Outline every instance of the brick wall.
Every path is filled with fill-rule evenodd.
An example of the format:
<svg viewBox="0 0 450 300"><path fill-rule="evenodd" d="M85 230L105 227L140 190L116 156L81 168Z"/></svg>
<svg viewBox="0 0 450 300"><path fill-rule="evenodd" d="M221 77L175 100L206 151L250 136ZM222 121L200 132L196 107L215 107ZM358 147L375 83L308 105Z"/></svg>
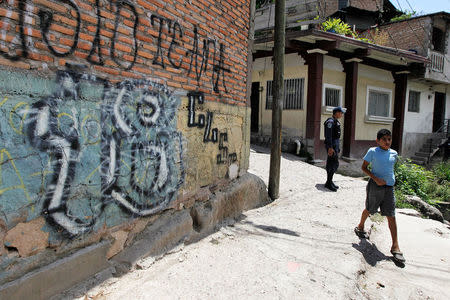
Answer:
<svg viewBox="0 0 450 300"><path fill-rule="evenodd" d="M377 11L383 8L383 0L349 0L349 6L350 6L370 11ZM331 15L337 11L338 11L338 4L339 0L320 0L320 3L319 8L321 11L325 11L325 15L326 17Z"/></svg>
<svg viewBox="0 0 450 300"><path fill-rule="evenodd" d="M383 9L383 1L385 0L350 0L349 2L349 6L355 7L361 9L371 11L379 11Z"/></svg>
<svg viewBox="0 0 450 300"><path fill-rule="evenodd" d="M427 17L421 18L414 18L410 20L406 20L401 22L397 22L378 27L378 33L374 30L372 30L370 35L367 36L370 38L375 38L376 43L385 46L407 50L415 50L419 55L428 56L427 50L430 42L431 22L431 19ZM383 38L376 39L377 36Z"/></svg>
<svg viewBox="0 0 450 300"><path fill-rule="evenodd" d="M165 80L168 86L187 90L198 89L206 94L206 100L226 102L240 104L245 103L246 81L248 22L250 1L229 0L225 1L202 0L182 1L164 0L148 1L142 0L130 1L70 0L59 1L43 0L5 0L0 2L0 48L3 58L0 64L25 69L62 69L68 61L86 65L91 73L114 79L153 77ZM205 42L208 46L205 52Z"/></svg>

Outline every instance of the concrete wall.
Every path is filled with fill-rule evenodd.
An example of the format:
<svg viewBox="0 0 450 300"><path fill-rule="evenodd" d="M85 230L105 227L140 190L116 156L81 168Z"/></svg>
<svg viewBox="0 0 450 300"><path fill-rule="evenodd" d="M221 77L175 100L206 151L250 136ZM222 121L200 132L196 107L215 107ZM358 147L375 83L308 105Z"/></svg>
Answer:
<svg viewBox="0 0 450 300"><path fill-rule="evenodd" d="M249 110L246 103L250 1L144 1L115 1L67 0L63 1L39 0L33 1L0 1L0 242L0 284L9 281L49 262L49 250L61 257L77 248L108 238L116 241L114 250L108 251L108 258L117 254L126 242L130 244L138 230L133 229L117 234L113 233L141 218L148 218L168 209L180 209L192 206L201 187L223 185L248 169L249 141Z"/></svg>
<svg viewBox="0 0 450 300"><path fill-rule="evenodd" d="M306 120L307 92L307 67L299 54L289 54L285 56L285 79L300 78L304 78L303 109L301 110L283 110L282 119L282 132L283 136L288 136L293 137L305 135ZM260 127L259 134L271 136L271 128L272 110L266 109L267 81L273 80L273 63L271 58L264 58L262 59L257 59L254 63L252 71L252 82L260 82L263 89L260 93L259 111L260 111Z"/></svg>
<svg viewBox="0 0 450 300"><path fill-rule="evenodd" d="M405 109L405 115L404 132L428 133L432 132L434 104L434 93L430 92L429 85L425 85L420 83L408 82L408 86L407 91ZM411 90L415 91L420 92L420 101L419 112L408 112L409 97L409 93Z"/></svg>

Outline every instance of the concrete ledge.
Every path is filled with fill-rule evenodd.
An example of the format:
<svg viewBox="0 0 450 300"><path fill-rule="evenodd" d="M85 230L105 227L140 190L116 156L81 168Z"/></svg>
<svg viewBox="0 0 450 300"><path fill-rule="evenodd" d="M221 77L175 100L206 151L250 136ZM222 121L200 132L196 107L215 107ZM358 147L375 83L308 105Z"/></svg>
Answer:
<svg viewBox="0 0 450 300"><path fill-rule="evenodd" d="M136 239L134 243L112 258L111 261L116 269L115 275L119 276L131 269L138 260L148 256L162 254L182 241L189 236L192 230L192 219L187 210L174 212L170 211L163 214L153 223L146 228Z"/></svg>
<svg viewBox="0 0 450 300"><path fill-rule="evenodd" d="M47 299L52 296L63 291L93 275L109 267L106 256L110 243L105 241L85 248L79 251L74 254L28 274L17 280L11 282L4 285L0 286L0 299Z"/></svg>
<svg viewBox="0 0 450 300"><path fill-rule="evenodd" d="M191 241L195 241L204 236L213 232L217 224L227 218L237 218L243 211L261 206L270 202L265 183L259 177L248 173L240 178L227 187L227 190L218 192L207 202L196 202L192 208L190 213L193 220L194 232L191 237Z"/></svg>

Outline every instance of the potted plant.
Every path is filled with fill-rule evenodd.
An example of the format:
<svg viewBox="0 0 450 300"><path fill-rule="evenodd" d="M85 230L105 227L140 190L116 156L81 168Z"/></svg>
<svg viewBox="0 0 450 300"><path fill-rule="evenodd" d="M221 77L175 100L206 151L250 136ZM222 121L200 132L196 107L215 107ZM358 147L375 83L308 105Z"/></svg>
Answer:
<svg viewBox="0 0 450 300"><path fill-rule="evenodd" d="M347 24L340 19L338 18L332 18L327 20L321 24L321 30L342 35L352 36L353 38L353 32L348 24Z"/></svg>

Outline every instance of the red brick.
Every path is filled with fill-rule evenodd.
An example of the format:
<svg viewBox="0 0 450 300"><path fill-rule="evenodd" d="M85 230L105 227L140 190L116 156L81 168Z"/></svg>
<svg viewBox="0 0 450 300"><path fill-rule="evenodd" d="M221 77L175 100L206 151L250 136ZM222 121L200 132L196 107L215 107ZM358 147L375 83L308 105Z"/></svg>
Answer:
<svg viewBox="0 0 450 300"><path fill-rule="evenodd" d="M168 86L178 88L182 88L182 85L178 83L172 81L168 81L167 84Z"/></svg>
<svg viewBox="0 0 450 300"><path fill-rule="evenodd" d="M82 13L81 14L81 19L82 21L87 22L93 24L97 24L97 17L95 17Z"/></svg>
<svg viewBox="0 0 450 300"><path fill-rule="evenodd" d="M74 55L80 58L85 59L88 57L88 54L75 50Z"/></svg>
<svg viewBox="0 0 450 300"><path fill-rule="evenodd" d="M125 77L132 78L141 79L142 77L142 75L133 73L128 71L121 71L120 74L121 75Z"/></svg>
<svg viewBox="0 0 450 300"><path fill-rule="evenodd" d="M94 5L90 5L82 2L81 1L77 1L77 4L80 9L81 7L81 10L88 11L93 11L94 9Z"/></svg>
<svg viewBox="0 0 450 300"><path fill-rule="evenodd" d="M100 30L100 35L105 37L112 38L114 36L113 32L107 31L109 30L101 29Z"/></svg>
<svg viewBox="0 0 450 300"><path fill-rule="evenodd" d="M123 20L123 24L124 24L129 27L130 27L130 31L131 30L135 27L134 26L135 21L133 17L133 20L126 20L128 19Z"/></svg>
<svg viewBox="0 0 450 300"><path fill-rule="evenodd" d="M40 4L55 11L57 11L61 13L65 13L69 10L65 6L54 3L56 2L51 2L47 0L34 0L33 3L36 4Z"/></svg>
<svg viewBox="0 0 450 300"><path fill-rule="evenodd" d="M53 18L54 21L63 23L70 26L75 27L77 26L77 22L76 19L70 19L66 17L59 15L54 15ZM80 25L81 27L81 24Z"/></svg>
<svg viewBox="0 0 450 300"><path fill-rule="evenodd" d="M49 56L33 52L28 52L28 58L33 59L31 60L42 61L49 62L53 62L53 58Z"/></svg>
<svg viewBox="0 0 450 300"><path fill-rule="evenodd" d="M73 29L69 28L53 23L50 27L50 30L53 30L64 34L69 35L71 36L75 34L75 31Z"/></svg>
<svg viewBox="0 0 450 300"><path fill-rule="evenodd" d="M138 56L144 57L148 59L153 59L154 57L153 55L147 52L140 50L138 50L137 53Z"/></svg>
<svg viewBox="0 0 450 300"><path fill-rule="evenodd" d="M133 39L123 36L119 36L117 39L117 41L119 41L127 44L134 45L134 43L135 43Z"/></svg>
<svg viewBox="0 0 450 300"><path fill-rule="evenodd" d="M100 15L106 19L111 20L115 20L116 18L114 14L110 12L108 12L104 10L100 10Z"/></svg>
<svg viewBox="0 0 450 300"><path fill-rule="evenodd" d="M93 42L94 40L94 36L93 36L80 32L79 34L79 38L82 40L89 41L89 42Z"/></svg>
<svg viewBox="0 0 450 300"><path fill-rule="evenodd" d="M105 73L115 75L119 75L120 72L118 70L114 69L101 66L95 65L94 64L94 68L99 71L103 73Z"/></svg>
<svg viewBox="0 0 450 300"><path fill-rule="evenodd" d="M144 44L141 46L145 49L155 52L157 51L157 47L152 44Z"/></svg>
<svg viewBox="0 0 450 300"><path fill-rule="evenodd" d="M146 74L151 75L153 74L153 70L150 68L140 67L136 66L134 67L133 68L133 69L141 73L142 73Z"/></svg>
<svg viewBox="0 0 450 300"><path fill-rule="evenodd" d="M165 72L157 71L159 70L154 70L154 72L153 72L155 76L167 78L171 78L171 75Z"/></svg>
<svg viewBox="0 0 450 300"><path fill-rule="evenodd" d="M17 20L18 22L19 18L19 14L17 12L13 11L9 17L9 19ZM0 8L0 16L2 17L6 17L8 13L9 10L8 10L4 8Z"/></svg>
<svg viewBox="0 0 450 300"><path fill-rule="evenodd" d="M137 4L141 6L142 6L147 9L151 12L153 12L157 10L157 7L155 5L151 4L146 1L142 0L137 0Z"/></svg>
<svg viewBox="0 0 450 300"><path fill-rule="evenodd" d="M181 11L186 14L190 14L190 11L183 5L181 5L177 3L176 2L175 7L178 11Z"/></svg>
<svg viewBox="0 0 450 300"><path fill-rule="evenodd" d="M136 34L136 37L138 40L150 43L153 43L153 38L150 36L148 36L140 34Z"/></svg>

